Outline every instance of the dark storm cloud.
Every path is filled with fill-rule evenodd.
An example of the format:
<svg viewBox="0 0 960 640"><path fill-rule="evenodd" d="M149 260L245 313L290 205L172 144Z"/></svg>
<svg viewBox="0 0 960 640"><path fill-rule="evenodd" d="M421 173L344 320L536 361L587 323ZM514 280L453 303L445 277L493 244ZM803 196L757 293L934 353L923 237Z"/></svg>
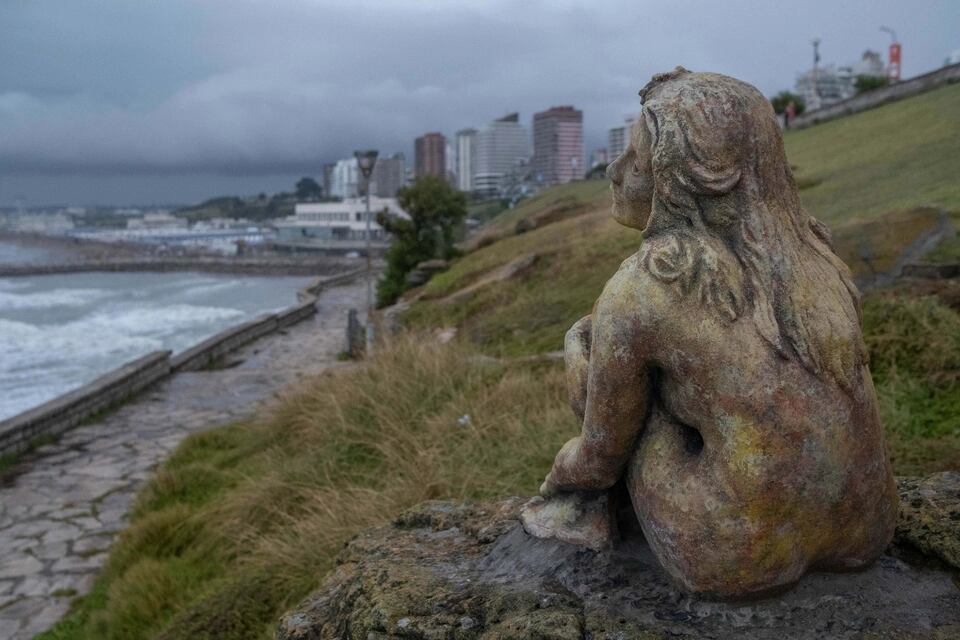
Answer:
<svg viewBox="0 0 960 640"><path fill-rule="evenodd" d="M711 2L325 2L301 0L120 2L4 0L0 14L0 172L8 174L113 174L211 172L242 174L314 172L320 162L348 155L356 146L409 151L413 137L431 129L449 133L466 126L478 126L505 112L518 110L528 125L532 112L557 104L573 104L584 110L588 147L603 145L606 130L638 107L636 91L653 74L678 64L737 75L769 93L792 86L795 74L810 64L810 37L821 36L824 62L852 63L866 47L883 51L889 39L877 29L882 22L897 28L905 51L905 76L937 67L951 50L959 47L960 3L923 1Z"/></svg>

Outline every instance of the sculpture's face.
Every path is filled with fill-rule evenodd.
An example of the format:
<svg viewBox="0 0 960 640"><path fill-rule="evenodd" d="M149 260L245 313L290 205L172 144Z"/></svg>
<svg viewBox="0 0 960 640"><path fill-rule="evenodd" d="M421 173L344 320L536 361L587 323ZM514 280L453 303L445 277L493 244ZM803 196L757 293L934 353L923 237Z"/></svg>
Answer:
<svg viewBox="0 0 960 640"><path fill-rule="evenodd" d="M629 144L623 153L608 166L607 175L610 180L613 196L612 215L617 222L627 227L643 230L646 226L650 215L654 192L654 183L652 161L652 139L643 114L632 127Z"/></svg>

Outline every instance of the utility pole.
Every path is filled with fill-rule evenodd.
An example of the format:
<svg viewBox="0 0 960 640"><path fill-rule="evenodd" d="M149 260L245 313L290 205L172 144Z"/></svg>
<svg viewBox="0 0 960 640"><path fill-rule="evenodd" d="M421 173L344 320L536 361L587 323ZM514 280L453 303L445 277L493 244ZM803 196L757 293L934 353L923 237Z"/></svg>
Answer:
<svg viewBox="0 0 960 640"><path fill-rule="evenodd" d="M813 95L815 99L815 104L810 110L818 109L820 105L819 86L819 64L820 58L819 49L820 39L815 37L812 41L814 54L813 55L813 69L812 73L813 77Z"/></svg>
<svg viewBox="0 0 960 640"><path fill-rule="evenodd" d="M374 333L373 322L374 305L373 298L373 283L372 264L371 231L370 189L371 178L378 154L378 150L368 150L364 151L355 151L355 156L360 171L364 179L365 187L366 233L366 274L367 296L366 341L366 352L369 357L373 352Z"/></svg>

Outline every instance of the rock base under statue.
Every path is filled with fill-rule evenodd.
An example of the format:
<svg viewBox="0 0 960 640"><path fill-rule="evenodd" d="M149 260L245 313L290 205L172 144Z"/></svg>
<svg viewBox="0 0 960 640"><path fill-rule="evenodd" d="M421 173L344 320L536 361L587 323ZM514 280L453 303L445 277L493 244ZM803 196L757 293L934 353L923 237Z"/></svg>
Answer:
<svg viewBox="0 0 960 640"><path fill-rule="evenodd" d="M473 505L429 502L414 508L389 526L364 532L347 544L337 568L299 608L283 617L277 636L281 640L360 638L367 640L394 638L507 640L518 639L623 640L665 638L764 639L960 639L960 592L955 554L960 536L960 474L939 474L924 480L901 480L902 517L894 547L873 566L864 572L843 574L812 573L783 595L751 602L731 603L700 601L681 592L670 583L640 534L624 526L623 538L610 550L597 552L559 541L538 539L527 534L518 522L522 499Z"/></svg>

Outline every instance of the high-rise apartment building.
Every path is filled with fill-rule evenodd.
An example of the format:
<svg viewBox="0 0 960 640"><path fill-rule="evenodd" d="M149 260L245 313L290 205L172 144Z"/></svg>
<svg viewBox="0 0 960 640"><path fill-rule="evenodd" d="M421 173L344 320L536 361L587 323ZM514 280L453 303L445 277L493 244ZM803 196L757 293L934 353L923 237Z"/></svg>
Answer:
<svg viewBox="0 0 960 640"><path fill-rule="evenodd" d="M629 142L629 138L634 120L632 117L626 117L624 126L610 128L608 134L608 145L607 149L609 162L615 161L623 152L626 148Z"/></svg>
<svg viewBox="0 0 960 640"><path fill-rule="evenodd" d="M356 158L350 158L337 161L333 168L331 175L331 190L329 195L333 197L344 199L349 198L356 198L359 194L359 178L360 176L358 164Z"/></svg>
<svg viewBox="0 0 960 640"><path fill-rule="evenodd" d="M335 163L325 163L322 167L322 185L324 197L332 197L332 181Z"/></svg>
<svg viewBox="0 0 960 640"><path fill-rule="evenodd" d="M530 153L530 141L528 132L519 122L519 114L513 113L492 122L476 134L476 168L473 174L473 190L485 196L496 196L500 188L503 177L518 165L529 161Z"/></svg>
<svg viewBox="0 0 960 640"><path fill-rule="evenodd" d="M457 187L460 191L471 193L474 189L474 174L476 166L476 142L477 130L470 128L460 130L456 134L456 150L455 148Z"/></svg>
<svg viewBox="0 0 960 640"><path fill-rule="evenodd" d="M415 142L415 174L418 178L427 175L446 176L446 140L442 133L432 132L417 138Z"/></svg>
<svg viewBox="0 0 960 640"><path fill-rule="evenodd" d="M406 169L404 153L396 153L390 156L378 158L371 177L371 195L383 198L394 198L400 188L404 186Z"/></svg>
<svg viewBox="0 0 960 640"><path fill-rule="evenodd" d="M535 181L545 186L564 184L573 180L582 178L585 170L584 163L584 150L582 130L583 112L571 106L559 106L535 114L533 120L534 151L531 167Z"/></svg>

